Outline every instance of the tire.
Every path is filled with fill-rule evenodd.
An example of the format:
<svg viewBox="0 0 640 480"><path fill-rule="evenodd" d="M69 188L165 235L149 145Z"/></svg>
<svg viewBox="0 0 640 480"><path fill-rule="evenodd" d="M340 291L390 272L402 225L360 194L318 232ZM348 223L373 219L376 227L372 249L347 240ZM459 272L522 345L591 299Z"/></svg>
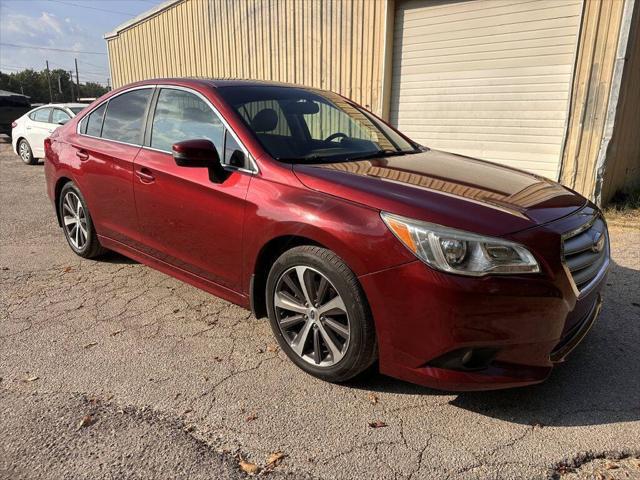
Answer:
<svg viewBox="0 0 640 480"><path fill-rule="evenodd" d="M86 258L95 258L104 254L107 250L100 245L86 202L76 185L72 182L68 182L63 186L58 199L58 208L64 234L68 244L74 252L81 257ZM67 219L75 221L68 224ZM85 228L77 229L78 225Z"/></svg>
<svg viewBox="0 0 640 480"><path fill-rule="evenodd" d="M266 287L267 309L272 330L281 348L296 365L309 374L329 382L343 382L352 379L369 368L377 358L377 345L374 325L367 300L355 275L333 251L314 246L300 246L287 251L276 260L270 270ZM301 276L305 283L305 291L301 289ZM309 299L308 306L304 306L303 299Z"/></svg>
<svg viewBox="0 0 640 480"><path fill-rule="evenodd" d="M37 164L37 159L33 155L31 148L29 144L26 139L20 139L17 146L18 153L23 162L28 165L33 165Z"/></svg>

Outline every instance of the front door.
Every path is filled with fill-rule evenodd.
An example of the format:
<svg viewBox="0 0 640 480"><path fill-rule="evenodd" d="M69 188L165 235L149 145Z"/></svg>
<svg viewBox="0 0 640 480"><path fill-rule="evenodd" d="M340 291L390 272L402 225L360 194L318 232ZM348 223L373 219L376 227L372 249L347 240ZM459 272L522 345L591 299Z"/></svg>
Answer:
<svg viewBox="0 0 640 480"><path fill-rule="evenodd" d="M246 197L252 174L234 169L224 183L212 183L207 168L178 167L172 157L171 148L174 143L190 139L210 139L223 159L226 130L216 113L202 97L187 90L168 88L160 88L146 140L148 147L141 150L135 161L134 195L143 238L149 253L160 260L236 291L240 289L243 224Z"/></svg>

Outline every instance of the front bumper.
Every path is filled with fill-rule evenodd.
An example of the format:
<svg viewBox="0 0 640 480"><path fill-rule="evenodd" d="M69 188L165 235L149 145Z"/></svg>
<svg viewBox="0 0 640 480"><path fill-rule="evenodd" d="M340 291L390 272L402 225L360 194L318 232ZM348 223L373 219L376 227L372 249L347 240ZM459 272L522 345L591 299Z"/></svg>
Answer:
<svg viewBox="0 0 640 480"><path fill-rule="evenodd" d="M512 238L526 245L537 245L533 252L541 261L542 273L538 275L490 276L479 278L464 277L437 272L418 261L360 277L374 316L378 336L380 369L382 373L421 385L448 390L482 390L523 386L542 382L549 376L554 365L562 361L584 337L598 317L601 304L601 292L606 276L605 271L588 291L578 295L561 261L560 235L571 227L572 219L536 228ZM465 352L480 352L481 362L466 368L460 361Z"/></svg>

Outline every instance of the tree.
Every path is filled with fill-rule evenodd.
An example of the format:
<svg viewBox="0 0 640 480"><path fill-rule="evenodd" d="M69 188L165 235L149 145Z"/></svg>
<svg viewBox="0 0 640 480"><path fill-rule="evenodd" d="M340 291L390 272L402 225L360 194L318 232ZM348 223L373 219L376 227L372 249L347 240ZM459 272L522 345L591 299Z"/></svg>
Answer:
<svg viewBox="0 0 640 480"><path fill-rule="evenodd" d="M49 92L49 83L46 70L38 71L31 69L26 69L19 72L7 74L0 72L0 89L24 94L30 97L31 103L68 102L75 101L77 97L98 97L109 91L104 87L92 81L80 86L80 95L78 95L77 88L70 73L61 69L55 69L50 71L49 75L51 86L51 98Z"/></svg>

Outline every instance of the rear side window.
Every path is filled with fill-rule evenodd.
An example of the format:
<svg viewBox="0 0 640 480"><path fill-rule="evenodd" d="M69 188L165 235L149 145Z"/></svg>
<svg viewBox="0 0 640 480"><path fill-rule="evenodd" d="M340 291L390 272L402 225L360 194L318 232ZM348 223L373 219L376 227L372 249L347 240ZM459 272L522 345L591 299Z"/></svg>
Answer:
<svg viewBox="0 0 640 480"><path fill-rule="evenodd" d="M91 113L87 116L83 118L80 131L85 134L90 136L99 137L101 134L103 120L104 114L106 107L106 103L96 109Z"/></svg>
<svg viewBox="0 0 640 480"><path fill-rule="evenodd" d="M152 93L152 89L141 89L124 93L109 100L102 129L102 136L103 138L131 144L142 145L143 129L146 109Z"/></svg>
<svg viewBox="0 0 640 480"><path fill-rule="evenodd" d="M51 108L42 108L31 113L29 116L32 120L42 122L49 122L49 118L51 110Z"/></svg>
<svg viewBox="0 0 640 480"><path fill-rule="evenodd" d="M173 143L194 139L208 139L214 144L221 158L223 157L222 149L224 128L222 123L212 109L204 101L194 94L182 90L168 89L161 89L158 98L153 119L150 144L152 148L164 151L171 151Z"/></svg>

